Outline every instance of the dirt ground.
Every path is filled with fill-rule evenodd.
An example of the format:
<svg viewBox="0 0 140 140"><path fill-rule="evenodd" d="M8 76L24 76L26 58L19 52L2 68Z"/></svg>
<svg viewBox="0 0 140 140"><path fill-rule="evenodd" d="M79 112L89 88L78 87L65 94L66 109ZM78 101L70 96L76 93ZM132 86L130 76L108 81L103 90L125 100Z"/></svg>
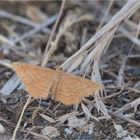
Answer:
<svg viewBox="0 0 140 140"><path fill-rule="evenodd" d="M65 7L61 7L62 1L7 1L0 1L0 140L6 140L11 138L12 136L18 121L22 110L30 94L25 89L24 85L11 67L11 62L23 62L37 65L41 65L43 55L48 56L48 60L45 66L54 69L61 65L63 65L64 70L72 73L75 75L84 76L91 80L95 79L103 84L105 88L98 98L98 93L86 98L80 104L67 106L50 98L41 100L32 98L29 104L25 110L19 127L16 135L16 139L36 140L53 139L74 139L83 140L87 139L102 140L138 140L140 136L140 51L139 26L140 16L140 10L135 10L135 12L127 10L129 14L125 18L125 12L122 16L122 22L118 16L119 24L116 25L103 34L103 28L111 21L111 17L113 17L127 4L126 1L113 1L87 0L81 1L69 0L63 1ZM63 64L81 48L84 48L86 43L100 31L102 35L91 44L88 50L81 54L82 57L76 58L71 64L64 66ZM47 53L44 53L47 44L53 31L57 19L59 21L56 28ZM60 8L62 12L60 16ZM82 61L78 58L83 58ZM100 48L105 45L103 49ZM97 49L102 51L95 51ZM96 64L97 68L93 65Z"/></svg>

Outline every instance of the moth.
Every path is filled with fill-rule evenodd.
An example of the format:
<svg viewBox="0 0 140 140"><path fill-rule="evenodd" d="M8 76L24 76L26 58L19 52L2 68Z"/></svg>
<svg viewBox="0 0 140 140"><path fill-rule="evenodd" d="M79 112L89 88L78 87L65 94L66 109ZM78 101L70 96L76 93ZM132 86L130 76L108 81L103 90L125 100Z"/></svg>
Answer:
<svg viewBox="0 0 140 140"><path fill-rule="evenodd" d="M45 68L35 65L17 62L13 62L15 63L12 63L12 67L16 72L19 77L23 82L28 93L29 92L33 97L38 98L47 99L49 95L50 95L52 99L57 101L61 102L66 105L78 104L83 98L83 97L87 97L91 95L95 92L100 90L103 89L103 85L79 76L76 76L72 74L64 72L63 70L58 68L59 69L54 70L49 68Z"/></svg>

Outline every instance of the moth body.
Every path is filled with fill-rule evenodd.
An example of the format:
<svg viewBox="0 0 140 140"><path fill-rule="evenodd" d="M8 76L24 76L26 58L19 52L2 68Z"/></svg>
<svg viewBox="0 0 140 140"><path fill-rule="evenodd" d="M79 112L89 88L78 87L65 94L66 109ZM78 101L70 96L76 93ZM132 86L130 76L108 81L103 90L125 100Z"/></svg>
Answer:
<svg viewBox="0 0 140 140"><path fill-rule="evenodd" d="M59 68L57 68L56 71L53 81L52 85L51 86L50 92L51 96L52 99L55 100L56 95L58 92L58 88L61 82L61 80L63 76L63 70Z"/></svg>

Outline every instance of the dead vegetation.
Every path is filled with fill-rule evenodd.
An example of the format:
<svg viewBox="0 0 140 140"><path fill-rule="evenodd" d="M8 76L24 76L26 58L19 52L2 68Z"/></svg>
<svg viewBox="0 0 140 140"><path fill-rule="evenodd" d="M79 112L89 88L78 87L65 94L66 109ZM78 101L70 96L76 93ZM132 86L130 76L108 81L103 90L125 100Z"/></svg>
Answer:
<svg viewBox="0 0 140 140"><path fill-rule="evenodd" d="M12 138L25 139L92 139L107 139L137 140L140 136L140 81L140 41L139 37L140 25L140 10L140 0L116 1L112 0L108 1L89 0L81 1L64 1L58 1L24 2L14 1L0 2L0 53L0 139L8 139ZM66 106L58 102L55 102L50 99L46 100L34 99L29 96L25 90L24 86L13 71L10 64L16 61L23 62L55 68L59 65L66 71L76 75L80 75L104 84L105 90L101 92L96 92L93 96L86 98L79 105L71 106Z"/></svg>

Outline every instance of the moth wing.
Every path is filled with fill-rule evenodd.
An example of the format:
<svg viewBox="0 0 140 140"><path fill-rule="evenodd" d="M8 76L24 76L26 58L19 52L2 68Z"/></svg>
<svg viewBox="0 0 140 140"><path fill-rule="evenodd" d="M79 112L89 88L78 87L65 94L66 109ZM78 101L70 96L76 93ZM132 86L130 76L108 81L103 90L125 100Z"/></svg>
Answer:
<svg viewBox="0 0 140 140"><path fill-rule="evenodd" d="M65 104L66 105L77 104L81 101L83 97L87 97L93 94L93 92L95 92L99 90L103 89L103 85L97 83L84 78L81 78L81 77L70 74L65 73L62 78L59 84L58 90L57 91L55 99L58 101L59 101Z"/></svg>
<svg viewBox="0 0 140 140"><path fill-rule="evenodd" d="M26 90L34 97L37 98L44 98L44 99L48 98L48 94L50 89L50 87L52 83L53 78L54 70L52 70L48 68L43 68L35 65L27 64L16 62L11 64L13 68L16 72L19 77L23 82L25 85Z"/></svg>

